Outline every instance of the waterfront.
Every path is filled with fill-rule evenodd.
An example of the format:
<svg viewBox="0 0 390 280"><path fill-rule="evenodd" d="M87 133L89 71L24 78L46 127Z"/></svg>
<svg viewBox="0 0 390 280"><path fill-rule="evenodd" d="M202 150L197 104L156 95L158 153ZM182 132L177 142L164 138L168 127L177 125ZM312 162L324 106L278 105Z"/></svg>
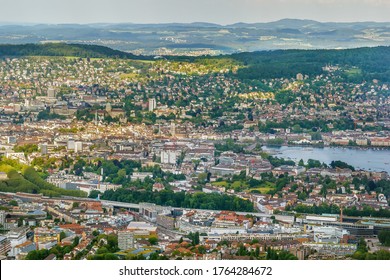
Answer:
<svg viewBox="0 0 390 280"><path fill-rule="evenodd" d="M385 171L390 173L390 150L386 149L367 149L353 148L331 147L318 148L310 147L296 147L286 146L278 147L264 146L263 150L272 154L273 155L287 159L291 159L295 161L303 159L306 163L308 159L314 159L329 164L333 161L339 160L347 163L353 166L357 169L360 169L376 171Z"/></svg>

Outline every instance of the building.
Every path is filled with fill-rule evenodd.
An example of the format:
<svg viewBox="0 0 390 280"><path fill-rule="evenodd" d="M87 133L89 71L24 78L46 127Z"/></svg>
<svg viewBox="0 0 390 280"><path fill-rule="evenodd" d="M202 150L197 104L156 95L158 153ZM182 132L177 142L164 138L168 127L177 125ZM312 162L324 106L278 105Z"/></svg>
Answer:
<svg viewBox="0 0 390 280"><path fill-rule="evenodd" d="M17 138L14 136L8 136L7 139L7 143L10 144L16 144L17 142Z"/></svg>
<svg viewBox="0 0 390 280"><path fill-rule="evenodd" d="M137 180L144 181L146 177L154 178L153 177L153 173L149 172L134 172L131 177L131 181L135 181Z"/></svg>
<svg viewBox="0 0 390 280"><path fill-rule="evenodd" d="M50 243L59 243L60 241L60 236L59 232L51 229L45 228L35 228L34 231L34 241L40 249L42 247L46 248L48 246L44 245Z"/></svg>
<svg viewBox="0 0 390 280"><path fill-rule="evenodd" d="M157 220L157 216L160 214L164 215L167 214L171 214L172 208L168 206L167 207L163 206L159 206L154 204L148 203L142 203L138 205L140 206L139 212L143 217L152 222L156 222Z"/></svg>
<svg viewBox="0 0 390 280"><path fill-rule="evenodd" d="M304 79L303 74L299 73L296 75L296 80L301 81Z"/></svg>
<svg viewBox="0 0 390 280"><path fill-rule="evenodd" d="M175 137L176 135L176 124L173 122L171 122L171 125L170 130L171 136Z"/></svg>
<svg viewBox="0 0 390 280"><path fill-rule="evenodd" d="M3 172L0 172L0 181L3 180L7 180L8 178L7 173Z"/></svg>
<svg viewBox="0 0 390 280"><path fill-rule="evenodd" d="M140 235L144 236L155 235L157 234L157 227L152 225L145 222L130 222L128 226L127 225L127 230L133 232L135 236L136 235Z"/></svg>
<svg viewBox="0 0 390 280"><path fill-rule="evenodd" d="M75 153L79 153L83 151L83 142L79 141L76 141L74 145L74 147Z"/></svg>
<svg viewBox="0 0 390 280"><path fill-rule="evenodd" d="M67 150L75 150L75 141L73 140L68 140L67 145Z"/></svg>
<svg viewBox="0 0 390 280"><path fill-rule="evenodd" d="M175 227L175 222L176 222L175 218L171 215L167 215L159 214L161 215L157 215L157 224L165 228L173 230Z"/></svg>
<svg viewBox="0 0 390 280"><path fill-rule="evenodd" d="M14 247L24 243L27 241L27 237L26 235L28 231L28 228L26 227L18 227L20 228L15 228L8 232L7 234L7 238L10 242L11 248L15 248Z"/></svg>
<svg viewBox="0 0 390 280"><path fill-rule="evenodd" d="M5 220L7 213L5 211L1 210L0 213L0 224L4 226L5 226Z"/></svg>
<svg viewBox="0 0 390 280"><path fill-rule="evenodd" d="M165 150L161 151L161 163L166 164L176 164L177 162L177 152L172 150Z"/></svg>
<svg viewBox="0 0 390 280"><path fill-rule="evenodd" d="M118 246L120 250L127 250L133 248L134 248L134 232L126 230L124 231L118 231Z"/></svg>
<svg viewBox="0 0 390 280"><path fill-rule="evenodd" d="M44 143L40 145L41 153L43 155L47 155L48 153L48 147L47 143Z"/></svg>
<svg viewBox="0 0 390 280"><path fill-rule="evenodd" d="M51 99L55 99L56 95L56 93L55 89L51 88L50 87L47 91L47 97Z"/></svg>
<svg viewBox="0 0 390 280"><path fill-rule="evenodd" d="M0 236L0 256L3 255L3 256L7 255L7 254L11 249L10 241L9 241L7 237L3 236Z"/></svg>
<svg viewBox="0 0 390 280"><path fill-rule="evenodd" d="M27 254L31 251L36 250L36 244L28 240L27 241L14 247L12 247L11 251L8 255L13 256L17 259L19 259L19 257L18 256L22 254Z"/></svg>
<svg viewBox="0 0 390 280"><path fill-rule="evenodd" d="M57 260L57 258L55 254L51 254L44 259L45 260Z"/></svg>
<svg viewBox="0 0 390 280"><path fill-rule="evenodd" d="M357 245L355 244L342 244L326 243L322 243L304 242L303 245L305 247L316 250L319 255L323 255L342 256L351 255L356 251Z"/></svg>
<svg viewBox="0 0 390 280"><path fill-rule="evenodd" d="M156 99L154 98L150 98L148 102L149 107L149 111L154 111L157 107L156 103Z"/></svg>

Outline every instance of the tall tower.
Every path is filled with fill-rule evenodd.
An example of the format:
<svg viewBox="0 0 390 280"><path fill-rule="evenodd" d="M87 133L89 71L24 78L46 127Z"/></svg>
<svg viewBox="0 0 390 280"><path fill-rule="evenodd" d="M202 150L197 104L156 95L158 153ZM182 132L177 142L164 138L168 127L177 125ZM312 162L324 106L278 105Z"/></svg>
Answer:
<svg viewBox="0 0 390 280"><path fill-rule="evenodd" d="M106 109L107 113L109 113L110 114L112 110L112 108L111 103L107 103L106 105Z"/></svg>
<svg viewBox="0 0 390 280"><path fill-rule="evenodd" d="M51 88L50 87L47 91L47 97L51 99L54 99L56 97L56 93L55 89Z"/></svg>
<svg viewBox="0 0 390 280"><path fill-rule="evenodd" d="M171 122L171 126L170 130L172 137L175 137L176 135L176 130L175 123L173 122Z"/></svg>
<svg viewBox="0 0 390 280"><path fill-rule="evenodd" d="M155 110L157 106L156 105L156 99L154 98L150 98L148 102L149 107L149 111L154 111L154 108Z"/></svg>

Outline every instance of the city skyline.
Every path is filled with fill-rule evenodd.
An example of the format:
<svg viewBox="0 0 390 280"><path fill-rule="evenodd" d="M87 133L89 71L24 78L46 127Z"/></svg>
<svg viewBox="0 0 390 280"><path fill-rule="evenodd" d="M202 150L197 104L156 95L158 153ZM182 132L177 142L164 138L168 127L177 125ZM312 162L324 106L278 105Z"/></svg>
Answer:
<svg viewBox="0 0 390 280"><path fill-rule="evenodd" d="M27 23L31 24L46 23L52 24L71 23L85 24L90 23L167 23L178 22L182 23L199 22L207 22L225 25L240 22L271 22L286 18L317 20L321 22L361 22L370 21L385 22L390 20L387 12L390 7L390 2L379 0L350 0L332 1L316 0L312 1L304 0L295 0L291 1L281 0L272 1L266 0L232 0L224 1L220 0L208 1L203 0L195 1L189 1L167 0L163 1L149 0L141 1L137 0L125 1L121 0L105 1L94 1L88 0L80 1L70 0L65 2L57 1L39 0L32 2L24 0L18 0L1 4L7 13L2 16L1 22L5 24L12 23Z"/></svg>

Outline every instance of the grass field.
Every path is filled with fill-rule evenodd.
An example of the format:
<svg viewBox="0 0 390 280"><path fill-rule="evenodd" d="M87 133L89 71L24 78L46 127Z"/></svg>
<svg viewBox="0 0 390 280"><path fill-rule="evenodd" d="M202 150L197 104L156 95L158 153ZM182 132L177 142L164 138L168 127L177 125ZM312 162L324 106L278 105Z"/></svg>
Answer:
<svg viewBox="0 0 390 280"><path fill-rule="evenodd" d="M347 70L345 70L345 73L350 77L360 76L362 74L362 70L359 68L351 68Z"/></svg>
<svg viewBox="0 0 390 280"><path fill-rule="evenodd" d="M249 192L253 190L257 190L261 192L262 194L266 194L268 191L273 190L275 186L274 185L273 183L267 182L266 182L255 188L251 188L247 190Z"/></svg>
<svg viewBox="0 0 390 280"><path fill-rule="evenodd" d="M223 181L219 182L213 182L212 185L215 186L224 187L228 186L228 183L226 181Z"/></svg>

